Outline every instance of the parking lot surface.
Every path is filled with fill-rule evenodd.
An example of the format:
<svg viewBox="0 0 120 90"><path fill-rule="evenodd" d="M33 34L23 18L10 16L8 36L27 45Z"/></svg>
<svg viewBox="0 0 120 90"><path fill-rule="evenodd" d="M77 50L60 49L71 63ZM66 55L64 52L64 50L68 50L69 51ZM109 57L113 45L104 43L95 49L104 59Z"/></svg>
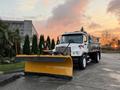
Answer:
<svg viewBox="0 0 120 90"><path fill-rule="evenodd" d="M3 87L0 87L0 90L120 90L120 53L118 54L114 54L110 53L112 54L102 54L102 58L100 62L101 63L96 64L92 63L87 66L86 70L74 70L74 75L72 80L68 80L57 78L45 76L36 76L26 77L22 77L13 82L8 84Z"/></svg>

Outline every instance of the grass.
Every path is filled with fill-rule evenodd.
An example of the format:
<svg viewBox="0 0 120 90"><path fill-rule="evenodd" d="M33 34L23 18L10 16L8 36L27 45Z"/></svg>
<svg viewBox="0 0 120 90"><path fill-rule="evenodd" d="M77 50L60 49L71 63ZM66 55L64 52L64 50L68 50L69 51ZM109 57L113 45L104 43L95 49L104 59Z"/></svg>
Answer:
<svg viewBox="0 0 120 90"><path fill-rule="evenodd" d="M0 71L2 72L6 72L13 71L19 69L23 69L24 67L24 62L20 62L18 63L6 64L0 64Z"/></svg>

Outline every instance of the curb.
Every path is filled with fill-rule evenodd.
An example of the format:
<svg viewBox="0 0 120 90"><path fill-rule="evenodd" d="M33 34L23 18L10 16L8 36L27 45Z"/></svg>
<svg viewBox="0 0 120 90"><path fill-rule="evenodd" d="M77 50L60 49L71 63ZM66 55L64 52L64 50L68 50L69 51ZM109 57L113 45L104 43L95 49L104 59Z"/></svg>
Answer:
<svg viewBox="0 0 120 90"><path fill-rule="evenodd" d="M8 76L9 77L6 76L6 78L4 80L0 81L0 87L10 83L14 81L24 75L20 73L24 72L24 70L22 69L19 70L17 70L6 72L0 72L0 75L7 75L7 74L10 75L8 74L12 75L10 77Z"/></svg>
<svg viewBox="0 0 120 90"><path fill-rule="evenodd" d="M2 74L8 74L15 73L24 72L24 70L22 69L18 70L15 70L6 72L2 72Z"/></svg>
<svg viewBox="0 0 120 90"><path fill-rule="evenodd" d="M12 82L19 78L20 78L21 75L20 74L17 74L13 75L10 77L0 82L0 87Z"/></svg>
<svg viewBox="0 0 120 90"><path fill-rule="evenodd" d="M16 70L5 72L0 71L0 75L9 74L15 73L24 72L24 70L22 69L18 70Z"/></svg>

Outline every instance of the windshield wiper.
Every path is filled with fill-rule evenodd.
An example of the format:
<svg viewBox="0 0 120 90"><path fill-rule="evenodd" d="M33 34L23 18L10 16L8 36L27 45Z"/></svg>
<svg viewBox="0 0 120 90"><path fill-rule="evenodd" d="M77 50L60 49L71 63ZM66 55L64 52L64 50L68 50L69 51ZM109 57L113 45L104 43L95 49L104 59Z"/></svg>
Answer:
<svg viewBox="0 0 120 90"><path fill-rule="evenodd" d="M62 53L64 54L68 48L71 43L71 41L72 41L74 40L69 40L69 42L67 46Z"/></svg>

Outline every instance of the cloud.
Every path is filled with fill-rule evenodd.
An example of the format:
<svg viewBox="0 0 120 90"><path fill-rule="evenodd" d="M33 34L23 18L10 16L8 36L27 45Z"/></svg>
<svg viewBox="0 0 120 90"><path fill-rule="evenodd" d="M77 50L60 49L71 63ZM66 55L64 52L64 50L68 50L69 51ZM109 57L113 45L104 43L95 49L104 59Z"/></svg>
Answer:
<svg viewBox="0 0 120 90"><path fill-rule="evenodd" d="M50 2L50 0L43 0L44 5L46 5L47 6Z"/></svg>
<svg viewBox="0 0 120 90"><path fill-rule="evenodd" d="M101 28L102 26L99 24L95 22L91 22L91 23L88 27L91 29Z"/></svg>
<svg viewBox="0 0 120 90"><path fill-rule="evenodd" d="M41 24L40 22L39 26L36 27L40 28L40 32L44 32L44 33L52 36L54 34L54 37L56 37L61 33L69 31L75 31L80 29L82 25L82 21L84 20L82 20L84 17L84 13L86 9L87 5L88 5L90 0L66 0L66 2L65 3L58 6L59 7L54 8L52 12L52 16L49 18L47 19L49 20L44 21L44 24ZM52 32L55 32L55 35L54 33ZM59 30L59 34L58 32ZM41 25L43 26L40 26Z"/></svg>
<svg viewBox="0 0 120 90"><path fill-rule="evenodd" d="M118 16L119 21L120 19L120 0L113 0L109 3L108 7L108 10L107 11L116 15L117 16Z"/></svg>
<svg viewBox="0 0 120 90"><path fill-rule="evenodd" d="M66 3L59 6L53 10L53 16L52 17L48 19L48 24L51 26L52 23L54 28L54 24L57 23L63 26L70 25L74 23L76 23L80 22L80 19L82 16L86 6L87 5L89 0L67 0L67 2Z"/></svg>
<svg viewBox="0 0 120 90"><path fill-rule="evenodd" d="M36 4L37 4L38 0L22 0L18 3L21 3L18 5L18 9L21 11L30 11L34 9Z"/></svg>
<svg viewBox="0 0 120 90"><path fill-rule="evenodd" d="M101 36L102 33L107 31L108 32L113 36L116 37L120 38L120 27L115 27L117 28L107 29L102 30L98 31L96 31L93 33L99 36Z"/></svg>
<svg viewBox="0 0 120 90"><path fill-rule="evenodd" d="M116 27L116 28L106 30L115 36L120 38L120 27Z"/></svg>

